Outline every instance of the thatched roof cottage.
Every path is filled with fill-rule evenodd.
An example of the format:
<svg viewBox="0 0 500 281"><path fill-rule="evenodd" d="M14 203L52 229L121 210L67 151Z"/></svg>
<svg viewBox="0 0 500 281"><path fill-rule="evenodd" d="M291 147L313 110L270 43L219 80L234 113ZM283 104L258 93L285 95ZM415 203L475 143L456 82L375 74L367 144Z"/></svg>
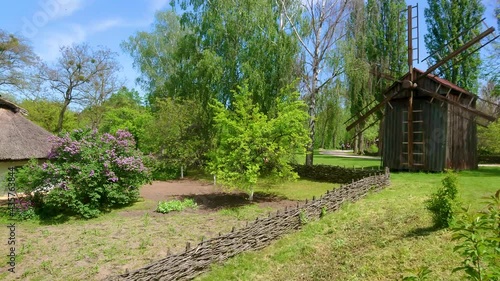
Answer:
<svg viewBox="0 0 500 281"><path fill-rule="evenodd" d="M52 134L29 120L25 116L27 112L15 104L5 99L0 97L0 179L5 175L9 167L14 166L21 166L28 162L30 158L46 159L51 148L51 143L47 140Z"/></svg>

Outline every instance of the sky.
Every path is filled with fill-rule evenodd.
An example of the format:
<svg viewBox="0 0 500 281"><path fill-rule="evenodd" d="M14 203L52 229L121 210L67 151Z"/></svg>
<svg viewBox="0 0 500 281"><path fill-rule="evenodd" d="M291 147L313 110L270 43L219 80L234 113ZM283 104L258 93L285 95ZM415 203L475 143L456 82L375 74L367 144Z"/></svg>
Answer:
<svg viewBox="0 0 500 281"><path fill-rule="evenodd" d="M122 67L120 74L127 87L139 90L139 86L134 83L139 74L133 67L133 62L129 54L124 52L120 47L120 43L139 31L149 31L154 20L155 11L169 8L169 0L32 0L17 0L4 3L0 13L0 28L10 33L21 35L29 40L38 56L44 61L50 63L55 61L59 54L59 48L77 43L87 42L90 46L105 46L118 54L118 60ZM427 54L423 41L423 36L426 32L424 10L427 6L427 0L408 0L406 4L411 5L419 4L420 52L420 59L425 58ZM497 0L483 0L486 7L486 16L490 25L496 26L493 15L493 11ZM417 62L416 67L426 69L428 65Z"/></svg>
<svg viewBox="0 0 500 281"><path fill-rule="evenodd" d="M139 88L134 81L140 75L133 67L133 62L129 54L122 51L120 44L139 31L150 30L156 10L169 8L169 0L109 0L105 1L99 0L18 0L3 4L0 13L0 28L8 32L23 36L29 40L36 54L44 61L50 64L59 57L59 47L85 42L93 47L100 46L105 46L118 54L118 60L122 67L120 77L126 81L125 85L130 88Z"/></svg>

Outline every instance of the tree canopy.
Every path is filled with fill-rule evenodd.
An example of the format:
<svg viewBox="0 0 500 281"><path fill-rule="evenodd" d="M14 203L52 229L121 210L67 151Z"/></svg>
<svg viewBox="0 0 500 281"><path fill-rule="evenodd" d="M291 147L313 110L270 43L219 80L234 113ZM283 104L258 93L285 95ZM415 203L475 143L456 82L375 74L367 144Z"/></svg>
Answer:
<svg viewBox="0 0 500 281"><path fill-rule="evenodd" d="M304 124L307 119L304 102L298 99L298 93L287 90L282 91L280 96L276 98L277 108L276 113L273 117L269 117L261 111L259 104L252 100L253 95L246 84L235 91L235 98L230 111L222 102L217 102L215 106L216 111L215 124L217 131L216 145L210 156L209 169L221 181L229 186L244 190L249 193L249 200L253 200L254 187L261 175L273 176L280 178L291 178L296 177L289 162L295 157L296 152L304 151L305 146L308 142L307 131Z"/></svg>

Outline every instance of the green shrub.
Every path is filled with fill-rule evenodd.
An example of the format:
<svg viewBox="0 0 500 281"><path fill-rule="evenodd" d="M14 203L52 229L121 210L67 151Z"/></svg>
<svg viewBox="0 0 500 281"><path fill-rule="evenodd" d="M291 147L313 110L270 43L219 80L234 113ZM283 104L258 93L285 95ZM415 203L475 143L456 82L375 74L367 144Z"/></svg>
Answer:
<svg viewBox="0 0 500 281"><path fill-rule="evenodd" d="M455 247L454 251L459 252L461 256L465 258L462 262L462 266L454 269L453 271L465 271L469 280L500 280L500 190L498 190L495 195L490 197L486 210L475 214L470 214L467 209L462 214L452 229L453 233L453 240L457 240L461 243Z"/></svg>
<svg viewBox="0 0 500 281"><path fill-rule="evenodd" d="M180 165L177 163L169 163L169 161L156 158L152 156L147 158L145 165L150 169L152 178L154 180L158 180L163 181L177 179L180 177Z"/></svg>
<svg viewBox="0 0 500 281"><path fill-rule="evenodd" d="M37 211L44 215L53 216L61 214L76 215L86 218L97 217L101 212L113 207L133 203L138 199L140 186L150 180L148 169L143 165L141 153L135 149L135 142L133 136L125 131L118 131L116 135L106 134L100 135L96 131L84 130L75 130L75 131L50 139L53 144L48 161L40 165L33 159L16 174L17 187L28 194L33 194L33 200Z"/></svg>
<svg viewBox="0 0 500 281"><path fill-rule="evenodd" d="M378 148L376 144L374 144L370 145L367 149L366 147L365 153L368 154L372 155L373 154L377 154L378 152Z"/></svg>
<svg viewBox="0 0 500 281"><path fill-rule="evenodd" d="M163 213L168 213L174 211L181 211L187 208L197 208L197 206L196 202L192 199L187 198L189 199L184 199L183 201L177 200L165 201L161 201L159 202L157 207L156 212Z"/></svg>
<svg viewBox="0 0 500 281"><path fill-rule="evenodd" d="M15 219L20 220L29 220L33 219L37 217L34 206L33 201L29 199L31 198L21 197L17 197L15 201L15 212L14 210Z"/></svg>
<svg viewBox="0 0 500 281"><path fill-rule="evenodd" d="M456 197L458 192L457 187L457 175L451 171L447 171L446 175L442 181L442 185L425 203L426 209L430 211L432 215L433 222L435 227L440 228L447 228L453 220L454 211L457 207Z"/></svg>

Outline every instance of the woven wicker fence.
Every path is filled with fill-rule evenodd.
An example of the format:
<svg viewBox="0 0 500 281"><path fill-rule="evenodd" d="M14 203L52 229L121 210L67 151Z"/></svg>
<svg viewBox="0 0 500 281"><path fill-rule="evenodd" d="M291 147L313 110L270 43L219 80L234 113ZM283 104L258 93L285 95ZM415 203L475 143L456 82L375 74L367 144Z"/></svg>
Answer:
<svg viewBox="0 0 500 281"><path fill-rule="evenodd" d="M306 200L303 204L298 203L295 208L289 208L279 211L264 218L260 218L248 223L246 227L237 230L233 228L232 232L204 241L193 247L187 244L184 252L170 255L138 270L120 275L107 278L108 281L115 280L189 280L208 270L211 264L222 262L242 252L260 249L267 246L274 240L287 233L300 228L304 220L313 220L320 217L325 211L330 212L337 210L345 202L355 202L371 191L379 191L389 184L389 172L387 168L384 173L375 174L334 189L318 199L314 198L310 201Z"/></svg>

